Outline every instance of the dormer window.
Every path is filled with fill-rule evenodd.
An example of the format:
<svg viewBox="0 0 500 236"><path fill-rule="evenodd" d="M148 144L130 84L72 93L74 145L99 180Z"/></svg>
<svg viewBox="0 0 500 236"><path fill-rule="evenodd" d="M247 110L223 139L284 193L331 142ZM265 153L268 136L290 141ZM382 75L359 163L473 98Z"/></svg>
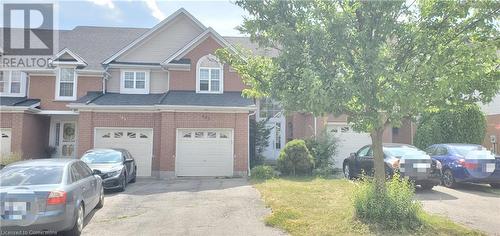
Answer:
<svg viewBox="0 0 500 236"><path fill-rule="evenodd" d="M196 89L197 93L223 93L223 65L219 62L215 56L211 55L207 55L199 59L197 66L197 80Z"/></svg>
<svg viewBox="0 0 500 236"><path fill-rule="evenodd" d="M76 93L77 89L76 87L77 85L75 68L71 67L62 67L58 69L58 71L56 85L56 93L55 98L56 100L60 100L67 101L76 100Z"/></svg>
<svg viewBox="0 0 500 236"><path fill-rule="evenodd" d="M0 71L0 96L19 96L21 97L27 95L25 94L26 86L26 78L27 76L25 72L17 71Z"/></svg>
<svg viewBox="0 0 500 236"><path fill-rule="evenodd" d="M122 71L121 80L121 93L132 94L147 94L149 91L149 75L148 71L130 71L126 70L128 71Z"/></svg>

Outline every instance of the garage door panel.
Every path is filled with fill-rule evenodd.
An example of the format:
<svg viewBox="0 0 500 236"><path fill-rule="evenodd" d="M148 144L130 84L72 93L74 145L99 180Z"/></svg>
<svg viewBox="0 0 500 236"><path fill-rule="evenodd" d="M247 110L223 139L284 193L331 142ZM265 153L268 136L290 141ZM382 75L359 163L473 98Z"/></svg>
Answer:
<svg viewBox="0 0 500 236"><path fill-rule="evenodd" d="M151 176L152 153L153 141L153 133L152 129L144 128L96 128L94 148L120 148L128 150L134 158L137 166L137 176Z"/></svg>
<svg viewBox="0 0 500 236"><path fill-rule="evenodd" d="M11 151L11 129L9 128L10 129L4 128L6 129L0 129L0 155L8 155Z"/></svg>
<svg viewBox="0 0 500 236"><path fill-rule="evenodd" d="M342 163L344 159L348 157L350 153L355 152L362 147L366 145L371 144L371 136L367 133L354 131L350 125L344 124L329 124L328 129L329 133L336 137L339 142L337 153L334 158L335 162L335 166L342 169Z"/></svg>
<svg viewBox="0 0 500 236"><path fill-rule="evenodd" d="M197 129L179 129L176 142L177 142L176 165L176 175L181 176L233 176L233 151L232 130L224 129L215 129L211 130Z"/></svg>

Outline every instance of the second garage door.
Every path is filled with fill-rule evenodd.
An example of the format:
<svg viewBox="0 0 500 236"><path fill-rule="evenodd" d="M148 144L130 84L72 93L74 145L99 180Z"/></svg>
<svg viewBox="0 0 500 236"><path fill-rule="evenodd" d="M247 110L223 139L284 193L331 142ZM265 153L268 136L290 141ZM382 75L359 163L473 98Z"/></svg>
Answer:
<svg viewBox="0 0 500 236"><path fill-rule="evenodd" d="M176 176L233 176L233 131L230 129L177 129L176 146Z"/></svg>
<svg viewBox="0 0 500 236"><path fill-rule="evenodd" d="M366 145L371 144L371 139L368 133L354 131L350 125L344 124L338 123L340 124L328 124L327 128L329 132L330 132L336 137L337 137L339 142L338 147L337 154L334 159L335 161L335 167L342 168L342 163L345 158L349 157L350 153L356 152L357 150Z"/></svg>
<svg viewBox="0 0 500 236"><path fill-rule="evenodd" d="M153 149L153 130L146 128L95 128L94 147L97 148L121 148L129 151L135 160L137 167L137 176L151 176L152 153Z"/></svg>

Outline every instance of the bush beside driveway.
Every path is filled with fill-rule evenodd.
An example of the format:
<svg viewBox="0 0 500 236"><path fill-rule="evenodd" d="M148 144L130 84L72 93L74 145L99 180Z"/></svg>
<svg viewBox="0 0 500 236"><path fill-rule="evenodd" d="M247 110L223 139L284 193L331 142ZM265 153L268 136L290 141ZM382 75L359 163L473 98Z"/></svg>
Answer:
<svg viewBox="0 0 500 236"><path fill-rule="evenodd" d="M150 179L138 179L136 183L129 185L124 193L111 193L106 195L104 208L94 213L91 218L87 219L88 223L83 231L83 235L283 235L282 231L266 226L262 219L271 212L266 209L257 190L247 183L247 179L212 179L194 178L192 179L162 180Z"/></svg>

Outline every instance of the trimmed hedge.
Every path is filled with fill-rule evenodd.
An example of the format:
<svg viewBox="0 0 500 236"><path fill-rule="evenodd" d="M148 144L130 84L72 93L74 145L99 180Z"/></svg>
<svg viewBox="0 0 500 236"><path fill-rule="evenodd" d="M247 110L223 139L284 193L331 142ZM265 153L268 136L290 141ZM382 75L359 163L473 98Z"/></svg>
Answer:
<svg viewBox="0 0 500 236"><path fill-rule="evenodd" d="M287 143L284 148L281 152L279 157L277 161L277 165L278 169L282 174L295 176L296 175L310 175L314 164L314 160L312 156L307 148L304 140L296 139Z"/></svg>
<svg viewBox="0 0 500 236"><path fill-rule="evenodd" d="M486 130L486 119L484 113L480 110L479 106L474 104L458 108L443 110L436 112L424 113L419 121L415 136L415 145L420 148L424 149L433 144L440 143L465 143L480 144L483 142Z"/></svg>

